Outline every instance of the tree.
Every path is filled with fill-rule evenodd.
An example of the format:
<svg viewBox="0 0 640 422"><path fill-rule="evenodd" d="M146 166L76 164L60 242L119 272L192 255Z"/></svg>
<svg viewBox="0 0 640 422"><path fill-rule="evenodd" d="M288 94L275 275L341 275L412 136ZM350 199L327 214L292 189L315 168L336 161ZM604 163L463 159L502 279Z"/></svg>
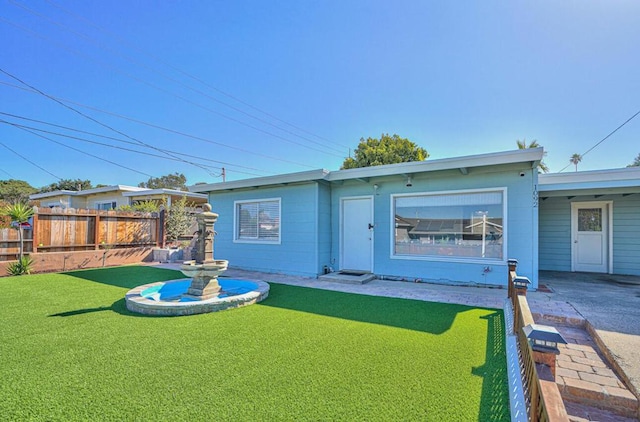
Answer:
<svg viewBox="0 0 640 422"><path fill-rule="evenodd" d="M580 154L576 153L575 153L571 156L570 161L571 163L575 165L575 171L577 172L578 163L580 163L582 159L582 157Z"/></svg>
<svg viewBox="0 0 640 422"><path fill-rule="evenodd" d="M175 189L184 191L188 191L186 184L186 177L181 173L175 173L166 175L156 178L153 177L149 178L147 182L143 182L139 183L138 187L146 188L151 189Z"/></svg>
<svg viewBox="0 0 640 422"><path fill-rule="evenodd" d="M25 181L12 179L0 181L0 200L10 203L22 202L26 203L28 200L30 195L36 192L38 190Z"/></svg>
<svg viewBox="0 0 640 422"><path fill-rule="evenodd" d="M144 200L142 201L137 201L131 205L120 205L117 210L124 211L147 212L160 212L160 205L158 201L152 200Z"/></svg>
<svg viewBox="0 0 640 422"><path fill-rule="evenodd" d="M0 212L0 214L10 218L13 224L15 224L19 234L19 259L17 265L14 266L14 269L9 269L11 273L16 275L29 273L32 262L31 259L25 259L24 254L23 224L28 222L28 220L34 215L33 207L21 202L18 202L13 204L4 206Z"/></svg>
<svg viewBox="0 0 640 422"><path fill-rule="evenodd" d="M383 133L379 139L373 138L361 138L358 146L355 151L355 158L347 157L343 163L340 169L346 169L366 167L416 161L424 161L429 155L427 151L408 139L402 138L396 134L392 136Z"/></svg>
<svg viewBox="0 0 640 422"><path fill-rule="evenodd" d="M633 163L630 164L626 167L640 167L640 152L637 157L634 159Z"/></svg>
<svg viewBox="0 0 640 422"><path fill-rule="evenodd" d="M166 239L171 242L175 242L182 235L188 234L192 221L192 216L188 209L189 204L185 195L180 200L172 202L171 206L166 214L165 225L165 231Z"/></svg>
<svg viewBox="0 0 640 422"><path fill-rule="evenodd" d="M526 139L521 140L517 140L516 142L519 150L520 149L537 148L543 147L542 146L538 144L537 140L534 140L527 144ZM549 169L547 165L545 164L543 160L542 159L538 165L539 172L540 171L544 173L548 173ZM546 156L546 150L542 156Z"/></svg>
<svg viewBox="0 0 640 422"><path fill-rule="evenodd" d="M49 192L61 190L78 191L85 190L93 188L92 184L90 180L73 179L62 179L57 182L41 188L39 191L39 193Z"/></svg>

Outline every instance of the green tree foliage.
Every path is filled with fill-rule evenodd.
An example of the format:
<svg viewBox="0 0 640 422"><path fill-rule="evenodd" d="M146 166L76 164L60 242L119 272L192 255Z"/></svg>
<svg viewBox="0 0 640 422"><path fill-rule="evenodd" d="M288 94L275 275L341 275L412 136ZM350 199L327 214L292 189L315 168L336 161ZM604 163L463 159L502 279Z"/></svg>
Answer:
<svg viewBox="0 0 640 422"><path fill-rule="evenodd" d="M170 174L155 178L149 178L147 182L142 182L137 186L150 189L176 189L186 191L188 191L186 184L186 177L181 173L177 173Z"/></svg>
<svg viewBox="0 0 640 422"><path fill-rule="evenodd" d="M34 215L33 207L21 202L17 202L17 203L6 205L0 210L0 214L9 217L13 224L14 222L19 233L19 262L18 269L22 268L23 272L20 274L25 274L30 272L31 265L27 265L25 264L32 263L31 260L25 260L24 255L24 239L22 223L26 223Z"/></svg>
<svg viewBox="0 0 640 422"><path fill-rule="evenodd" d="M181 235L190 234L189 231L193 218L191 212L187 209L191 204L187 202L186 196L184 196L179 200L173 202L166 215L165 224L165 233L167 241L172 242L176 242Z"/></svg>
<svg viewBox="0 0 640 422"><path fill-rule="evenodd" d="M417 161L424 161L429 155L426 150L408 139L402 138L396 134L392 136L383 133L379 139L373 138L361 139L359 144L355 151L355 158L348 157L343 163L341 169L347 169L399 163Z"/></svg>
<svg viewBox="0 0 640 422"><path fill-rule="evenodd" d="M118 210L123 211L151 212L158 212L160 209L160 205L158 201L150 200L145 200L143 201L138 201L132 205L122 205L118 207Z"/></svg>
<svg viewBox="0 0 640 422"><path fill-rule="evenodd" d="M537 140L530 141L528 145L526 139L521 140L517 140L516 142L519 149L538 148L542 147L542 145L538 144ZM542 159L538 165L539 172L548 173L549 169L547 165L545 164L543 160ZM543 155L546 156L546 150Z"/></svg>
<svg viewBox="0 0 640 422"><path fill-rule="evenodd" d="M640 152L637 157L634 159L633 163L630 164L626 167L640 167Z"/></svg>
<svg viewBox="0 0 640 422"><path fill-rule="evenodd" d="M21 202L26 203L28 200L30 195L36 192L38 190L25 181L12 179L0 181L0 200L9 203Z"/></svg>
<svg viewBox="0 0 640 422"><path fill-rule="evenodd" d="M39 193L49 192L61 190L77 191L90 189L94 188L90 180L73 179L62 179L57 182L41 188L39 191Z"/></svg>
<svg viewBox="0 0 640 422"><path fill-rule="evenodd" d="M570 157L570 160L569 160L575 167L575 168L576 173L578 169L578 165L582 160L582 156L580 155L581 154L575 153Z"/></svg>

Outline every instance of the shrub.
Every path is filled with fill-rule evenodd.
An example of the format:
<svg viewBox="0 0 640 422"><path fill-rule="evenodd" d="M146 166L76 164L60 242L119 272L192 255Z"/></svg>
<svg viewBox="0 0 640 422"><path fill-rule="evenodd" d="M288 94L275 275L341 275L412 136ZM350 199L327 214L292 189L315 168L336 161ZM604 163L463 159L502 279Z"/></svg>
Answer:
<svg viewBox="0 0 640 422"><path fill-rule="evenodd" d="M10 263L7 267L7 273L12 276L17 276L31 273L34 262L29 256L24 256L14 262Z"/></svg>

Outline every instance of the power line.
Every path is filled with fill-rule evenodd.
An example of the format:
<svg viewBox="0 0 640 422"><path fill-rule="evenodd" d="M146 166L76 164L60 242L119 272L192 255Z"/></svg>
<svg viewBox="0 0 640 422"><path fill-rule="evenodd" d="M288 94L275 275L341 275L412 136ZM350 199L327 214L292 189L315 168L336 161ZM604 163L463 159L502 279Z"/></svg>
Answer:
<svg viewBox="0 0 640 422"><path fill-rule="evenodd" d="M0 145L7 149L19 157L48 174L59 180L63 179L54 174L37 164L22 155L6 145L0 141Z"/></svg>
<svg viewBox="0 0 640 422"><path fill-rule="evenodd" d="M37 133L33 131L16 125L12 125L12 126L54 143L70 149L80 153L114 165L122 168L150 177L154 177L151 175L137 170L106 159L70 146Z"/></svg>
<svg viewBox="0 0 640 422"><path fill-rule="evenodd" d="M113 137L77 129L40 120L17 115L0 111L0 115L3 115L46 125L74 132L80 133L127 144L139 145L136 143ZM84 138L77 137L33 127L15 124L15 125L38 131L68 138L101 145L108 147L126 150L150 156L179 161L179 160L172 158L129 149L122 148L107 144L89 140ZM197 159L233 167L256 171L265 174L265 173L274 174L256 168L234 164L227 162L212 159L170 150L162 149L169 153ZM249 175L260 176L261 174L251 173L233 170L237 172ZM10 125L10 122L0 120L0 121ZM217 167L221 169L225 167Z"/></svg>
<svg viewBox="0 0 640 422"><path fill-rule="evenodd" d="M285 159L264 154L251 150L230 145L217 141L183 132L141 120L128 116L105 110L77 102L59 97L53 97L73 105L115 117L132 122L150 127L181 136L238 151L244 153L249 154L268 159L311 169L315 169L316 167ZM6 82L0 81L0 84L33 93L37 93L37 91Z"/></svg>
<svg viewBox="0 0 640 422"><path fill-rule="evenodd" d="M78 114L86 119L136 142L147 147L166 154L172 156L172 155L162 151L161 149L145 143L95 119L92 117L70 106L50 95L23 81L19 78L6 71L0 67L0 72L1 72L17 81L35 91L41 95ZM212 174L204 166L173 156L174 158L178 158L178 160L202 169L214 177L219 177Z"/></svg>
<svg viewBox="0 0 640 422"><path fill-rule="evenodd" d="M78 137L60 133L18 124L1 119L0 122L17 128L26 129L37 132L41 132L70 139L102 146L152 157L175 161L182 161L179 159L165 156L132 149L113 145ZM240 170L234 170L235 172L249 175L258 176L258 174L248 172L244 172ZM215 161L193 156L189 157L197 158L208 161ZM214 167L219 170L221 170L225 167ZM187 155L185 154L176 153L179 155Z"/></svg>
<svg viewBox="0 0 640 422"><path fill-rule="evenodd" d="M286 121L251 104L216 87L197 77L174 66L161 58L141 49L121 38L112 32L107 30L94 22L80 15L74 13L50 0L46 0L48 3L71 16L77 19L85 22L116 40L117 43L127 46L144 55L160 63L174 71L187 77L231 99L273 119L314 137L344 148L348 147L306 130ZM225 103L221 103L230 107L235 109L234 107ZM216 99L215 101L221 102Z"/></svg>
<svg viewBox="0 0 640 422"><path fill-rule="evenodd" d="M209 98L235 109L240 112L258 120L264 123L275 127L286 132L302 138L323 148L321 149L300 143L263 129L228 115L212 109L152 83L145 79L141 79L110 64L89 57L75 50L64 47L65 49L79 56L109 68L127 77L147 86L171 96L223 118L247 127L264 134L301 147L310 149L321 153L338 157L344 157L326 150L328 146L301 136L280 127L243 111L225 103L201 91L188 86L156 70L150 69L154 72L193 91L195 91ZM45 16L44 18L69 31L74 35L78 35L77 31L70 30L64 25L52 20ZM9 0L13 3L31 13L42 17L42 15L24 6L17 4L14 0ZM129 61L144 67L149 68L148 66L141 65L126 56L119 54ZM48 41L52 41L47 37L36 33L39 37ZM89 39L92 43L96 44L91 38L81 33L80 36ZM13 25L21 29L24 29L18 25ZM34 31L30 30L28 32L35 33ZM331 148L335 151L342 152L335 149Z"/></svg>
<svg viewBox="0 0 640 422"><path fill-rule="evenodd" d="M606 136L589 149L587 151L580 155L580 157L583 157L594 149L619 130L637 116L640 115L640 110L637 111L637 112L620 125ZM561 172L568 168L571 164L569 164L559 171L560 172Z"/></svg>
<svg viewBox="0 0 640 422"><path fill-rule="evenodd" d="M1 168L0 167L0 171L1 171L11 178L12 179L17 179L14 176L5 170Z"/></svg>

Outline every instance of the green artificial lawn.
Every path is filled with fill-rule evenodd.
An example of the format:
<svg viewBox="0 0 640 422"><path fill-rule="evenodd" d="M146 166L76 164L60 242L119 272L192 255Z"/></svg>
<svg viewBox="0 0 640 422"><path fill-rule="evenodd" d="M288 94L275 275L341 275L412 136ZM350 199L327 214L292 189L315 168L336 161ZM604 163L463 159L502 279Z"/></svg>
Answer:
<svg viewBox="0 0 640 422"><path fill-rule="evenodd" d="M501 311L435 303L341 293L272 283L269 299L252 306L215 313L183 317L147 317L127 312L124 297L128 289L140 284L184 277L178 271L136 266L0 278L0 420L259 420L464 421L509 420L503 317Z"/></svg>

